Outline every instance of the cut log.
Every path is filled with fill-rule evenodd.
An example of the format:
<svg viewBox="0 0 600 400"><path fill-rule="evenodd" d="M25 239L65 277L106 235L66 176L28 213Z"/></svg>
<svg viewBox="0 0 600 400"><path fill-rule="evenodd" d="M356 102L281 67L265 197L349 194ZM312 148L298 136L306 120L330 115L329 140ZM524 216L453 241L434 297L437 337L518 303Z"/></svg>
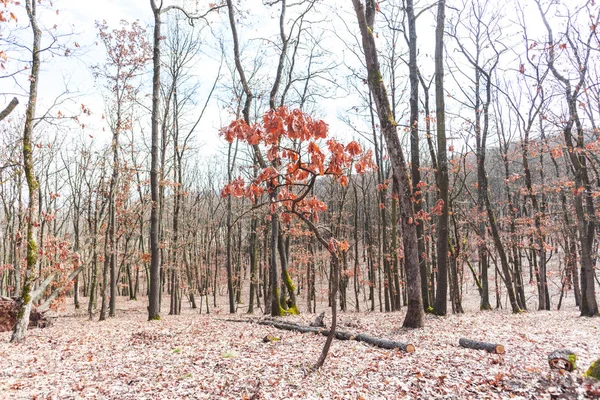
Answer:
<svg viewBox="0 0 600 400"><path fill-rule="evenodd" d="M409 353L415 352L415 346L411 344L407 344L386 339L379 338L375 337L365 334L359 334L354 337L354 341L355 340L367 343L374 346L386 349L395 349L397 348Z"/></svg>
<svg viewBox="0 0 600 400"><path fill-rule="evenodd" d="M479 341L463 338L459 339L459 346L466 348L480 350L484 350L490 353L497 354L504 354L505 352L504 346L497 344Z"/></svg>
<svg viewBox="0 0 600 400"><path fill-rule="evenodd" d="M12 330L16 322L16 319L19 308L18 302L14 298L0 297L0 332L8 332ZM44 314L33 308L30 314L29 324L29 328L33 328L37 327L42 328L49 326L50 322L44 315Z"/></svg>
<svg viewBox="0 0 600 400"><path fill-rule="evenodd" d="M353 340L366 343L370 345L385 349L398 349L410 353L415 352L415 347L414 345L376 337L366 334L353 334L348 332L335 330L335 338L339 340ZM267 326L272 326L278 329L300 332L301 333L310 333L319 334L325 336L329 336L330 330L316 327L300 325L292 322L274 320L254 319L227 319L228 322L235 322L254 323Z"/></svg>
<svg viewBox="0 0 600 400"><path fill-rule="evenodd" d="M548 360L550 368L553 369L563 370L571 372L577 368L576 365L577 357L575 353L570 350L566 349L560 349L552 352L548 355Z"/></svg>

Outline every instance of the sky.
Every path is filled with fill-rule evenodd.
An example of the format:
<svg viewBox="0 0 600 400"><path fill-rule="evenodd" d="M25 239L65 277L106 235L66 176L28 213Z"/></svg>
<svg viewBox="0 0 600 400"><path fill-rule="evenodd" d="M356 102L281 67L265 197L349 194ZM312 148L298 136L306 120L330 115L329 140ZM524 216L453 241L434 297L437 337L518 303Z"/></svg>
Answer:
<svg viewBox="0 0 600 400"><path fill-rule="evenodd" d="M73 32L73 36L62 38L74 52L70 57L46 56L40 83L40 94L38 114L49 107L57 96L68 87L71 101L60 107L78 111L82 103L93 112L91 116L83 117L81 122L87 127L75 135L92 135L100 142L108 142L110 135L102 117L105 108L101 93L93 79L90 66L102 63L105 49L98 43L95 21L106 20L109 26L117 27L120 20L139 20L151 30L152 14L148 0L54 0L51 7L41 11L43 24L48 28L55 24L61 32ZM361 55L346 49L342 41L359 45L361 39L356 36L354 11L349 0L332 0L323 2L318 14L310 18L328 21L323 44L333 57L331 62L344 63L363 73ZM238 26L240 37L246 44L242 51L245 58L252 58L259 44L265 44L257 38L268 38L277 43L278 25L278 9L264 7L261 0L245 0L240 3L247 14L238 15ZM224 22L227 15L224 11L210 19L213 23L202 32L207 41L204 52L199 59L195 77L200 83L197 100L197 109L190 111L191 119L195 119L217 74L219 64L218 37L228 41L231 35L226 24L216 22ZM202 145L202 156L217 153L224 147L224 141L219 138L217 131L233 117L223 106L226 94L220 93L209 104L206 116L197 130L197 143ZM360 106L360 99L356 96L338 92L333 97L319 102L319 108L333 135L347 139L353 136L352 130L339 117L348 115L353 106ZM435 8L425 12L418 22L419 58L420 67L426 76L431 76L433 65ZM0 80L1 92L9 94L0 99L0 103L7 103L14 93L20 94L22 100L18 111L22 113L25 107L26 91L14 86L9 90L4 89L10 85L6 80ZM534 22L530 25L533 32L539 32L543 27L532 9L532 0L525 0L521 2L532 11ZM341 85L350 71L347 67L340 67L335 78ZM186 6L193 11L196 3L201 10L208 4L207 0L187 1ZM231 71L224 69L220 82L224 87L231 79ZM407 105L401 105L399 123L406 123ZM446 87L450 93L458 91L447 74ZM16 13L22 24L26 19L21 6ZM422 0L416 2L418 10L431 2ZM506 37L509 45L522 36ZM447 40L447 53L454 53L451 42ZM263 61L267 67L274 65L274 60ZM407 67L400 65L401 74L407 74ZM16 34L25 37L30 33L26 30ZM509 11L506 18L516 18ZM383 45L383 38L378 38L378 45ZM459 0L448 2L460 5ZM152 78L148 72L146 83ZM407 46L401 41L403 51ZM228 45L227 52L233 51ZM267 79L273 79L272 73Z"/></svg>
<svg viewBox="0 0 600 400"><path fill-rule="evenodd" d="M117 27L120 20L139 20L151 30L152 15L149 2L145 0L54 0L52 7L41 10L41 19L46 28L56 24L61 32L73 32L73 36L62 39L74 52L72 56L66 57L54 56L45 58L39 91L40 95L38 114L50 106L58 95L68 89L70 101L61 106L61 113L66 114L68 109L79 110L81 103L93 113L81 119L86 128L75 135L92 135L100 142L108 142L110 135L102 117L105 108L100 91L92 76L90 67L103 62L104 50L103 45L98 45L96 21L106 20L109 26ZM278 28L278 8L267 9L259 0L245 0L242 4L251 14L238 16L241 41L250 40L251 47L254 40L261 37L277 40ZM332 11L328 17L331 22L329 38L324 42L338 63L345 62L360 67L357 56L344 49L336 36L345 35L347 40L356 42L356 38L348 35L346 27L341 24L336 14L354 23L355 16L350 1L331 1L324 10ZM206 115L197 131L197 142L203 145L202 153L206 155L219 152L224 142L218 137L218 129L227 123L232 116L220 105L216 95L210 103ZM319 107L334 136L347 138L353 135L345 123L339 120L339 116L344 115L361 100L356 97L338 93L332 93L334 98L321 100ZM201 86L197 100L199 109L203 104L205 95L217 75L219 62L217 50L207 49L199 61L197 78ZM217 47L215 36L231 40L227 25L213 23L210 31L205 30L209 47ZM15 88L14 92L22 96L18 112L24 112L27 90ZM17 14L22 24L27 19L21 7ZM253 48L245 46L243 57L252 56ZM227 16L224 11L212 20L222 20ZM223 71L223 79L231 79L230 71ZM187 2L186 8L194 10L194 2ZM10 94L0 101L10 102ZM199 1L200 10L205 5L206 1ZM27 37L30 33L26 30L19 34ZM214 31L215 27L220 27L221 31ZM344 74L350 71L340 68ZM345 79L339 76L339 84ZM232 52L231 46L226 50Z"/></svg>

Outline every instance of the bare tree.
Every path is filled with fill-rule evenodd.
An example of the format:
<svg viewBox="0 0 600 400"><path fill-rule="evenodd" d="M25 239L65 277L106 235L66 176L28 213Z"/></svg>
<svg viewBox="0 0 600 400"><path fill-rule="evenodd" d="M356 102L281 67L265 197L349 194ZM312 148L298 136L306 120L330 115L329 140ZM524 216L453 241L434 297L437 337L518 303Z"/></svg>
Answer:
<svg viewBox="0 0 600 400"><path fill-rule="evenodd" d="M161 75L161 51L160 44L162 36L161 31L162 15L172 10L183 13L189 21L193 21L206 18L209 13L225 6L223 5L210 5L206 13L199 15L191 14L181 7L172 5L164 6L163 1L149 0L154 18L153 43L153 70L152 93L151 122L151 157L150 176L151 198L150 233L150 248L151 252L150 275L149 308L148 306L149 320L160 320L161 266L159 242L160 221L159 216L160 203L159 162L159 136L160 120L159 116Z"/></svg>
<svg viewBox="0 0 600 400"><path fill-rule="evenodd" d="M595 207L588 170L588 161L585 155L585 134L583 125L579 116L578 103L578 98L585 85L591 49L590 43L595 36L595 28L586 37L582 37L578 29L574 26L569 13L566 25L571 28L565 34L565 49L569 49L576 68L576 77L574 86L569 77L560 72L556 64L558 57L556 53L556 48L559 44L555 43L553 29L546 16L552 6L552 3L544 9L540 1L536 0L539 12L546 29L548 37L548 51L546 61L554 77L562 85L568 110L562 130L578 191L574 197L574 204L577 218L580 247L581 269L581 288L582 294L581 315L592 317L598 315L598 305L595 294L594 269L594 243L596 238ZM600 15L590 15L595 25L598 21ZM582 48L578 45L582 43L586 45Z"/></svg>
<svg viewBox="0 0 600 400"><path fill-rule="evenodd" d="M23 135L23 165L28 189L27 226L26 242L27 246L27 260L20 305L17 321L14 327L11 342L20 343L26 336L32 304L42 294L46 287L42 285L36 290L32 290L35 279L35 271L37 264L37 213L39 205L38 183L35 176L33 161L33 147L32 138L36 108L40 71L40 50L42 33L38 25L37 14L37 2L33 0L25 0L25 5L33 36L31 51L32 58L31 75L29 89L29 97L25 117L25 125Z"/></svg>
<svg viewBox="0 0 600 400"><path fill-rule="evenodd" d="M407 276L408 310L403 326L410 328L422 327L424 323L424 314L421 290L416 224L412 201L412 190L405 158L397 134L397 124L392 115L389 101L384 83L382 79L374 37L373 28L376 9L375 1L367 0L366 6L359 0L352 0L357 17L368 74L368 83L373 94L378 113L381 129L385 138L394 173L400 185L399 190L404 249L404 257Z"/></svg>
<svg viewBox="0 0 600 400"><path fill-rule="evenodd" d="M437 170L438 177L437 181L439 192L438 197L439 211L437 232L438 236L437 249L437 265L438 269L436 297L434 305L434 312L439 315L445 315L447 310L448 271L449 213L449 183L445 121L444 82L444 45L443 41L445 18L445 0L438 0L438 8L436 34L435 61L435 80L437 135Z"/></svg>

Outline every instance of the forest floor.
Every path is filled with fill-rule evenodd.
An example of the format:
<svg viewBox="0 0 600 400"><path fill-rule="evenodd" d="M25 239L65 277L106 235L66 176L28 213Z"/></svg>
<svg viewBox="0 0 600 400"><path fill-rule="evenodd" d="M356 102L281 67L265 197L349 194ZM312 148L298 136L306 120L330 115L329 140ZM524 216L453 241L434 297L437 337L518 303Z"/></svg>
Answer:
<svg viewBox="0 0 600 400"><path fill-rule="evenodd" d="M350 312L341 314L339 328L351 332L360 332L414 344L417 350L410 354L376 348L354 341L334 341L324 367L315 373L308 373L319 356L325 337L291 332L254 324L227 322L228 314L217 308L207 316L185 306L181 316L164 315L161 321L147 322L146 299L128 301L119 299L117 316L104 322L88 321L84 311L76 311L70 306L58 313L52 327L31 330L26 341L18 345L9 344L10 333L0 333L0 399L96 399L287 399L291 398L360 399L485 399L489 398L546 399L572 386L562 398L593 398L595 390L600 398L600 386L590 387L578 377L593 360L600 356L600 319L580 318L574 306L562 311L534 312L513 315L504 310L477 312L443 317L427 316L426 327L418 330L401 330L404 313ZM580 371L562 374L548 370L547 353L560 348L569 348L578 354ZM506 347L506 355L497 355L458 347L458 340L462 337L499 343ZM286 318L306 324L314 318L313 313ZM281 339L271 342L262 342L267 334Z"/></svg>

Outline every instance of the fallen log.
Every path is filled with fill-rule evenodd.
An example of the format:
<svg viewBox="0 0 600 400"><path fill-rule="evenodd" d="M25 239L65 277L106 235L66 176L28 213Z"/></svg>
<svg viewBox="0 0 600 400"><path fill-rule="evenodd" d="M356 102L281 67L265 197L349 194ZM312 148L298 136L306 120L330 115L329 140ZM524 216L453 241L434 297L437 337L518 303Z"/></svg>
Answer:
<svg viewBox="0 0 600 400"><path fill-rule="evenodd" d="M570 350L566 349L560 349L552 352L548 355L548 360L550 368L553 369L563 370L571 372L577 368L576 365L577 357L575 353Z"/></svg>
<svg viewBox="0 0 600 400"><path fill-rule="evenodd" d="M504 354L505 352L504 346L497 344L479 341L463 338L459 339L459 346L466 348L480 350L484 350L490 353L497 354Z"/></svg>
<svg viewBox="0 0 600 400"><path fill-rule="evenodd" d="M335 338L339 340L353 340L366 343L370 345L385 349L399 349L405 352L411 353L415 351L415 347L414 345L376 337L366 334L353 334L348 332L335 330ZM319 334L324 336L328 336L330 332L328 329L301 325L291 322L274 320L252 319L228 319L224 321L235 322L254 323L267 326L272 326L278 329L300 332L301 333L310 333Z"/></svg>

